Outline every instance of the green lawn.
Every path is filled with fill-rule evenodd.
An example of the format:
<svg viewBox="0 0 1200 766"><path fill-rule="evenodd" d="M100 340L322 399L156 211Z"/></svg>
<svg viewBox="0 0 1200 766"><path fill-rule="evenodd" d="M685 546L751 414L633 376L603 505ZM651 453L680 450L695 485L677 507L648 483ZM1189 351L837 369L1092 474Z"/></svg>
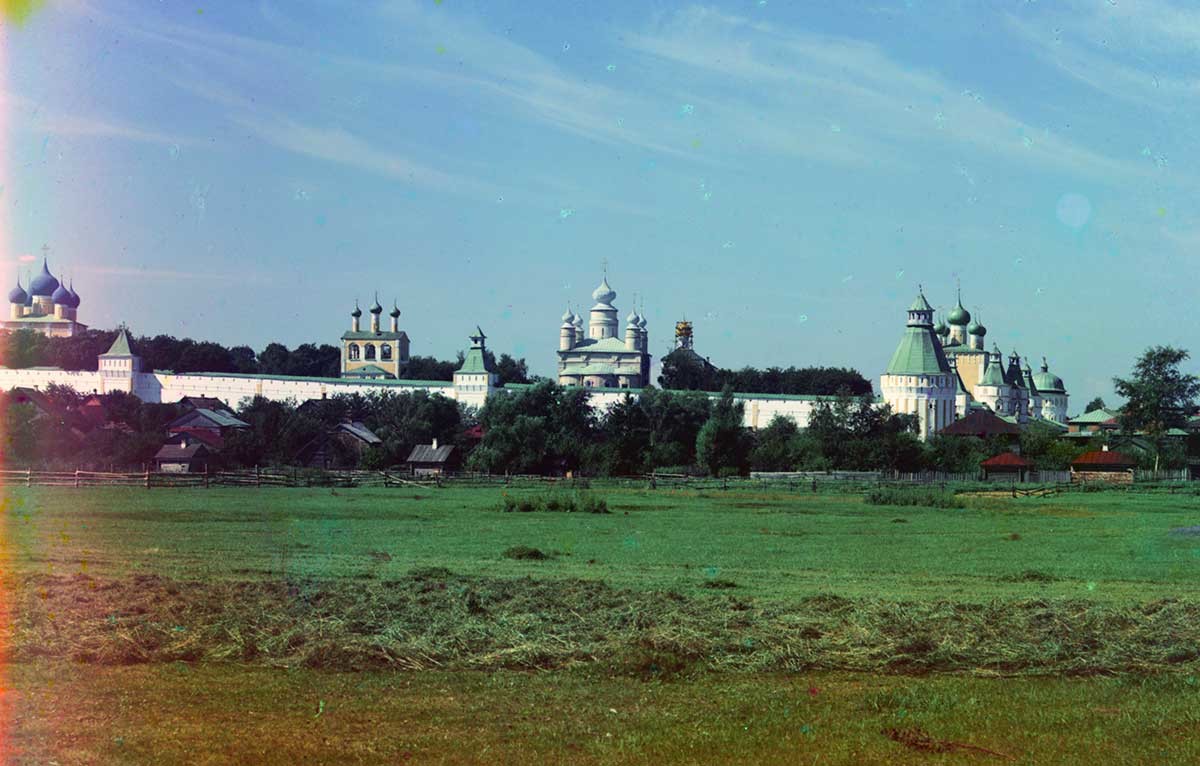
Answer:
<svg viewBox="0 0 1200 766"><path fill-rule="evenodd" d="M1200 496L1114 492L1064 495L1044 499L972 498L965 510L868 506L858 496L734 491L691 492L601 489L614 514L498 513L499 489L393 490L214 489L201 490L12 489L6 513L16 572L123 576L152 573L180 579L245 578L394 578L416 567L440 566L459 574L599 579L619 587L695 592L709 579L733 580L743 595L769 599L788 599L818 593L910 599L986 600L995 598L1072 597L1109 601L1200 595L1200 536L1171 535L1172 529L1200 524ZM544 563L503 559L503 551L519 544L561 554ZM1048 576L1035 581L1018 580L1030 570Z"/></svg>
<svg viewBox="0 0 1200 766"><path fill-rule="evenodd" d="M612 514L500 513L500 489L382 490L220 489L202 490L10 489L0 509L0 571L15 618L0 634L14 661L0 675L0 724L11 722L10 747L0 763L335 763L960 763L1011 758L1022 763L1193 763L1200 760L1200 719L1195 712L1200 666L1200 537L1171 531L1200 524L1200 498L1193 494L1123 492L1073 493L1047 498L969 497L963 510L865 505L858 496L735 489L702 493L596 487ZM521 544L549 554L547 561L513 560L503 552Z"/></svg>

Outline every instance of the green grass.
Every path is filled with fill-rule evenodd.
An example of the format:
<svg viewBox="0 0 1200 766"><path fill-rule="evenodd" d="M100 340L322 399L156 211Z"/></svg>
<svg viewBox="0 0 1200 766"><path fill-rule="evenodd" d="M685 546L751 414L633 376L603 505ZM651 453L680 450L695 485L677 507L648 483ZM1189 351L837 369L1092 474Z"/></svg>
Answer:
<svg viewBox="0 0 1200 766"><path fill-rule="evenodd" d="M1200 523L1196 497L1129 493L1080 493L1044 498L967 498L967 509L870 506L858 496L729 491L691 492L598 489L591 492L606 498L611 514L500 513L501 491L488 489L399 490L205 489L189 490L13 489L5 513L15 572L27 574L87 574L106 577L157 574L177 579L400 578L416 567L443 567L464 575L559 577L603 581L616 587L699 593L708 579L736 581L741 595L764 599L789 599L822 593L901 600L943 598L966 601L1024 598L1081 598L1111 602L1200 595L1200 537L1171 535L1170 530ZM558 554L552 561L533 562L503 558L504 550L522 545ZM1019 578L1027 570L1046 574L1044 581Z"/></svg>
<svg viewBox="0 0 1200 766"><path fill-rule="evenodd" d="M958 676L919 678L839 673L710 675L682 681L648 682L575 673L355 673L299 672L221 665L72 666L42 662L16 665L13 681L22 692L11 711L18 719L12 764L296 764L300 763L636 765L685 764L932 764L1009 763L1087 766L1102 764L1192 764L1200 761L1200 722L1195 679L982 679ZM970 751L928 752L911 749L886 737L886 729L922 730L935 739L987 748L1011 759Z"/></svg>
<svg viewBox="0 0 1200 766"><path fill-rule="evenodd" d="M1200 717L1194 712L1200 654L1200 537L1171 531L1200 524L1195 494L1123 492L1072 493L1045 498L963 495L964 509L868 505L860 495L734 489L698 492L620 488L594 483L589 494L605 499L610 513L506 513L501 490L9 489L0 513L12 625L0 621L0 645L11 645L10 694L0 688L0 721L13 720L14 763L291 763L341 760L378 763L960 763L1003 758L957 747L977 745L1028 763L1192 763L1200 760ZM523 546L547 554L542 560L504 556ZM542 490L512 490L509 496L544 497Z"/></svg>

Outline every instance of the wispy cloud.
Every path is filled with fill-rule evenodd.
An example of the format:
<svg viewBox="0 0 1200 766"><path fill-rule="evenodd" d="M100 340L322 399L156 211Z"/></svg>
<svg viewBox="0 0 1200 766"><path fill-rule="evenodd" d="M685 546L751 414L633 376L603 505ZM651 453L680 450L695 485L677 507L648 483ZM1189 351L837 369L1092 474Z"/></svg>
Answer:
<svg viewBox="0 0 1200 766"><path fill-rule="evenodd" d="M809 34L694 6L664 19L656 29L624 36L628 46L657 60L704 73L723 98L713 104L732 127L760 142L764 150L785 153L817 154L836 161L884 161L907 154L900 147L961 147L1013 160L1104 178L1142 176L1148 172L1144 166L1096 152L1028 123L973 92L938 75L895 60L875 45L851 39Z"/></svg>
<svg viewBox="0 0 1200 766"><path fill-rule="evenodd" d="M188 137L166 133L110 117L83 113L69 113L41 105L17 94L0 91L0 108L14 117L14 127L19 130L49 135L73 137L106 138L168 146L175 145L191 145L195 140Z"/></svg>

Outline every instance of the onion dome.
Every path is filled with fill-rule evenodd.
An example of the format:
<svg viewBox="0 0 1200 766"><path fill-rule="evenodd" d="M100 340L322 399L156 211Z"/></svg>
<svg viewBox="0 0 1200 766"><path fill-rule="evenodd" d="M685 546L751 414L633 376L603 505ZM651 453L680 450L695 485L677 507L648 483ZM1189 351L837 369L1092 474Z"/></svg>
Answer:
<svg viewBox="0 0 1200 766"><path fill-rule="evenodd" d="M574 322L575 316L569 307L562 316L563 327L569 328L574 326Z"/></svg>
<svg viewBox="0 0 1200 766"><path fill-rule="evenodd" d="M1043 361L1039 373L1035 374L1033 379L1039 391L1051 393L1065 393L1065 387L1061 378L1049 372L1047 361L1043 357Z"/></svg>
<svg viewBox="0 0 1200 766"><path fill-rule="evenodd" d="M377 293L375 297L374 304L369 308L370 313L377 315L381 314L383 310L382 306L379 304L377 295Z"/></svg>
<svg viewBox="0 0 1200 766"><path fill-rule="evenodd" d="M394 300L393 309L389 312L389 316L395 319L400 318L398 317L402 314L398 308Z"/></svg>
<svg viewBox="0 0 1200 766"><path fill-rule="evenodd" d="M29 297L25 290L22 287L18 278L17 285L8 293L9 302L13 304L25 304Z"/></svg>
<svg viewBox="0 0 1200 766"><path fill-rule="evenodd" d="M950 335L950 328L946 325L944 321L939 321L935 328L935 333L940 336L944 337Z"/></svg>
<svg viewBox="0 0 1200 766"><path fill-rule="evenodd" d="M640 328L645 331L648 323L645 317L639 314L639 319L638 323Z"/></svg>
<svg viewBox="0 0 1200 766"><path fill-rule="evenodd" d="M635 328L639 326L639 322L640 318L638 314L635 310L631 310L629 314L626 319L627 325Z"/></svg>
<svg viewBox="0 0 1200 766"><path fill-rule="evenodd" d="M960 326L966 326L971 320L971 315L963 306L961 302L961 295L959 295L957 305L949 313L948 320L951 325Z"/></svg>
<svg viewBox="0 0 1200 766"><path fill-rule="evenodd" d="M982 337L986 335L987 331L986 327L979 322L977 317L968 327L967 331L970 335Z"/></svg>
<svg viewBox="0 0 1200 766"><path fill-rule="evenodd" d="M59 286L59 281L48 271L48 261L44 259L42 272L33 279L31 283L30 294L33 296L51 296Z"/></svg>
<svg viewBox="0 0 1200 766"><path fill-rule="evenodd" d="M71 297L70 308L78 308L81 302L80 296L78 294L73 288L73 278L70 284L69 290Z"/></svg>
<svg viewBox="0 0 1200 766"><path fill-rule="evenodd" d="M599 286L593 291L592 296L598 303L607 304L611 303L615 299L616 294L609 285L605 276Z"/></svg>
<svg viewBox="0 0 1200 766"><path fill-rule="evenodd" d="M59 305L70 306L71 296L70 292L65 285L60 283L56 289L52 292L52 300L54 304Z"/></svg>
<svg viewBox="0 0 1200 766"><path fill-rule="evenodd" d="M351 312L351 316L356 319L362 317L362 312L358 304L357 299L356 302L355 309Z"/></svg>

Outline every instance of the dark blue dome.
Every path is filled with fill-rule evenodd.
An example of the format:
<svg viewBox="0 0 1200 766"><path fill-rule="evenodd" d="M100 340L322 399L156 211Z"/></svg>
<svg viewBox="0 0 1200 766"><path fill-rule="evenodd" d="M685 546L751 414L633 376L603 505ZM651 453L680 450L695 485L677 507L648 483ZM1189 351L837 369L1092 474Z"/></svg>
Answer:
<svg viewBox="0 0 1200 766"><path fill-rule="evenodd" d="M36 276L31 283L30 294L34 296L52 296L54 292L59 286L59 281L48 271L48 262L44 260L42 273Z"/></svg>
<svg viewBox="0 0 1200 766"><path fill-rule="evenodd" d="M73 286L73 279L69 291L71 295L71 299L70 306L73 308L78 308L80 304L81 300L79 295L74 291Z"/></svg>
<svg viewBox="0 0 1200 766"><path fill-rule="evenodd" d="M17 285L8 293L9 302L15 304L25 304L28 299L28 295L24 289L22 288L18 279Z"/></svg>
<svg viewBox="0 0 1200 766"><path fill-rule="evenodd" d="M71 294L65 285L59 284L57 288L53 291L52 300L55 305L59 304L70 307L71 303Z"/></svg>

